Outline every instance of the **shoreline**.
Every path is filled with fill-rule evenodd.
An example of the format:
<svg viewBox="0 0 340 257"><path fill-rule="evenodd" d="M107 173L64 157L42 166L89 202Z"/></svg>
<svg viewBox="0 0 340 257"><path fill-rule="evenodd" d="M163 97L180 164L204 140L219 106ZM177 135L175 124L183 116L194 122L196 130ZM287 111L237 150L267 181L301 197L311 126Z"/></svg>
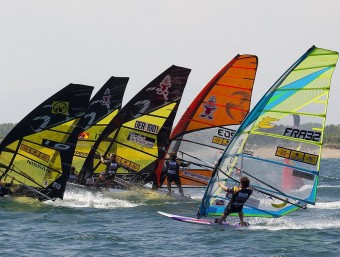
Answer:
<svg viewBox="0 0 340 257"><path fill-rule="evenodd" d="M321 154L322 158L340 158L340 149L330 148L326 148L326 147L322 149L322 153Z"/></svg>

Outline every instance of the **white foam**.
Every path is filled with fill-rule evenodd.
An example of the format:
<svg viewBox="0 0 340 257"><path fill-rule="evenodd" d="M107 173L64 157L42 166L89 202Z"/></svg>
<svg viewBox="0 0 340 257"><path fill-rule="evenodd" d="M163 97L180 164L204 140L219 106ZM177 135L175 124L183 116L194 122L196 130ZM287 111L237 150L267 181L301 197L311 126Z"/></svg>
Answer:
<svg viewBox="0 0 340 257"><path fill-rule="evenodd" d="M340 188L340 185L318 185L318 188Z"/></svg>
<svg viewBox="0 0 340 257"><path fill-rule="evenodd" d="M45 203L58 206L77 208L82 208L87 207L101 209L127 208L137 207L139 204L132 203L126 200L118 199L114 198L114 195L110 196L104 195L100 192L96 193L84 190L71 191L67 190L64 195L64 200L59 199L54 202L48 201Z"/></svg>
<svg viewBox="0 0 340 257"><path fill-rule="evenodd" d="M291 216L287 217L275 218L271 219L257 218L247 220L251 225L249 228L253 230L268 230L272 231L285 230L297 230L314 229L312 230L318 229L322 230L323 229L340 229L340 219L323 219L319 217L312 217L312 215L310 219L305 219L301 220L301 218L293 217Z"/></svg>
<svg viewBox="0 0 340 257"><path fill-rule="evenodd" d="M308 208L315 209L340 209L340 201L335 201L337 202L316 202L316 203L315 207L314 205L309 205Z"/></svg>

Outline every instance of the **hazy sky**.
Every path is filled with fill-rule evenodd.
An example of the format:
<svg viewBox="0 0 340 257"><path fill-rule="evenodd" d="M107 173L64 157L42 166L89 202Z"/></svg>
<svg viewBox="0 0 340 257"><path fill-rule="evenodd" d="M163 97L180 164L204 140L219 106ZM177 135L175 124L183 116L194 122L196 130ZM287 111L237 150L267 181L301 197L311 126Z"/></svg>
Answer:
<svg viewBox="0 0 340 257"><path fill-rule="evenodd" d="M123 103L127 103L137 92L172 64L192 69L177 116L176 121L197 94L217 72L237 54L256 54L260 60L254 87L252 106L256 103L274 82L303 54L313 45L323 48L340 51L340 0L286 0L282 1L258 0L135 0L95 0L91 1L77 0L0 0L0 119L0 123L9 122L17 122L43 101L70 83L76 83L95 86L94 94L111 76L126 76L130 77ZM340 66L334 70L328 111L327 124L340 124Z"/></svg>

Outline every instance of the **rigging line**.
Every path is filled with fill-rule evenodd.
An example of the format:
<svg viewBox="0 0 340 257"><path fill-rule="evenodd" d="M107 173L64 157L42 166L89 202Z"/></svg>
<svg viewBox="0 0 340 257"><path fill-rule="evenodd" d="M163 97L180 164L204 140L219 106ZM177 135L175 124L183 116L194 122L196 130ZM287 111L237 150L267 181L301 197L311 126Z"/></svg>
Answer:
<svg viewBox="0 0 340 257"><path fill-rule="evenodd" d="M211 166L210 168L214 169L215 165L205 161L195 156L189 154L179 150L177 151L188 156L202 162L207 164Z"/></svg>
<svg viewBox="0 0 340 257"><path fill-rule="evenodd" d="M206 165L193 162L190 163L200 167L214 169L214 167L208 166ZM187 160L177 157L175 158L182 161L188 162ZM170 151L169 153L165 148L160 149L170 155ZM178 151L179 152L186 154L184 152ZM199 159L197 158L197 160L201 160ZM201 161L203 162L202 159ZM211 165L210 163L209 165Z"/></svg>
<svg viewBox="0 0 340 257"><path fill-rule="evenodd" d="M303 209L306 209L306 206L301 206L297 204L293 203L292 202L287 200L288 199L282 199L282 198L272 194L266 192L256 188L253 188L254 190L266 195L270 196L277 199L288 203ZM232 180L238 183L240 182L230 176L228 175L218 167L216 167L219 171ZM213 193L219 188L217 186L217 188ZM274 188L275 190L280 191L278 190ZM286 195L283 193L282 193L282 194Z"/></svg>
<svg viewBox="0 0 340 257"><path fill-rule="evenodd" d="M216 149L217 150L223 151L224 149L213 146L208 145L203 143L196 142L191 140L185 139L181 138L183 139L174 139L173 141L187 142L190 143L203 146Z"/></svg>
<svg viewBox="0 0 340 257"><path fill-rule="evenodd" d="M286 194L284 193L278 189L272 186L260 179L259 179L243 170L240 168L234 166L233 168L234 168L240 171L241 172L242 172L254 179L258 181L272 189L284 195Z"/></svg>

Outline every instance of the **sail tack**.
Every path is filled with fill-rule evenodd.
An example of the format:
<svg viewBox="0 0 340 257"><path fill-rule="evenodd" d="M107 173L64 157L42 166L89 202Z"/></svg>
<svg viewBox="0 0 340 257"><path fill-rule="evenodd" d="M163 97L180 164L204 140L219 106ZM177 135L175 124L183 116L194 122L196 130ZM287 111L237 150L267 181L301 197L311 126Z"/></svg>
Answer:
<svg viewBox="0 0 340 257"><path fill-rule="evenodd" d="M213 167L234 134L236 130L249 112L251 98L258 62L257 56L252 55L237 55L224 67L213 78L196 97L183 115L174 129L170 138L171 142L170 151L178 151L178 156L193 163L188 169L180 170L181 182L183 186L206 186L211 176ZM161 176L164 163L164 158L159 164L157 169L158 179L162 180Z"/></svg>
<svg viewBox="0 0 340 257"><path fill-rule="evenodd" d="M42 200L60 198L62 199L68 177L77 139L77 135L81 130L78 124L88 106L93 87L74 84L70 84L42 103L17 124L9 133L0 144L0 174L2 181L9 182L13 180L13 184L12 191L17 195L22 195L37 198Z"/></svg>
<svg viewBox="0 0 340 257"><path fill-rule="evenodd" d="M236 185L240 177L248 176L254 189L254 193L245 204L244 212L246 216L277 217L284 215L310 204L315 204L323 137L331 78L338 58L338 52L319 48L313 46L291 67L283 75L267 92L243 122L220 160L203 198L200 209L200 215L221 215L229 200L229 196L219 188L217 182L221 182L230 187Z"/></svg>

